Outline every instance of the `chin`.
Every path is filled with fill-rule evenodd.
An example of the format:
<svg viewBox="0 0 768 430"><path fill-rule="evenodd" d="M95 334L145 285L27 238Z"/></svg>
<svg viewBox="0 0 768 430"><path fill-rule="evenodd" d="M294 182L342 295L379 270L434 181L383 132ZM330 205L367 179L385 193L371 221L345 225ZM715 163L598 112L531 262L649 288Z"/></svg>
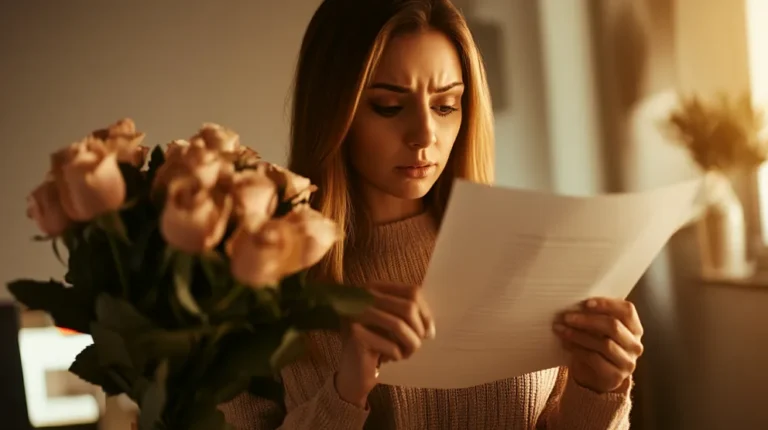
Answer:
<svg viewBox="0 0 768 430"><path fill-rule="evenodd" d="M434 185L436 181L432 180L423 180L419 181L409 181L391 190L390 194L405 200L414 200L424 198Z"/></svg>

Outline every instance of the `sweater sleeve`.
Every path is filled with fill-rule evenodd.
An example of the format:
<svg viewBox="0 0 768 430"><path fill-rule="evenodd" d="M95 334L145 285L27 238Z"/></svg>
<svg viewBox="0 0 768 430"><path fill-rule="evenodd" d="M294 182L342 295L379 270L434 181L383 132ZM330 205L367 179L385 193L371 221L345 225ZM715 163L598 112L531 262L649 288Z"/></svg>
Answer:
<svg viewBox="0 0 768 430"><path fill-rule="evenodd" d="M539 418L537 428L543 430L629 430L629 415L631 408L631 402L630 395L632 384L630 384L626 392L599 394L581 386L568 376L568 371L567 367L560 367L558 374L558 380L551 394L545 409Z"/></svg>
<svg viewBox="0 0 768 430"><path fill-rule="evenodd" d="M330 375L314 396L285 413L281 405L269 400L255 397L247 393L241 395L230 402L220 407L225 416L227 422L239 430L288 430L311 429L321 430L350 429L362 429L369 413L369 408L363 409L346 402L340 398L335 388L334 375ZM292 388L286 385L286 389Z"/></svg>

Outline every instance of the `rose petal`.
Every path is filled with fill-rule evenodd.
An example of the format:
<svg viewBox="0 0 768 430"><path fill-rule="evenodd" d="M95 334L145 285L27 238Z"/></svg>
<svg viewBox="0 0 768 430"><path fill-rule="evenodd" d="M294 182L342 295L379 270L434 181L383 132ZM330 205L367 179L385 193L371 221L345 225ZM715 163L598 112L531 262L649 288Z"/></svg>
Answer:
<svg viewBox="0 0 768 430"><path fill-rule="evenodd" d="M37 187L27 198L27 216L35 221L41 231L49 237L53 237L61 235L70 224L70 220L65 211L61 203L57 187L53 180L48 179Z"/></svg>
<svg viewBox="0 0 768 430"><path fill-rule="evenodd" d="M319 212L308 207L303 210L291 212L285 216L285 221L290 222L296 230L298 245L296 248L297 256L291 260L296 262L296 266L290 268L294 273L310 267L318 263L341 237L340 231L338 225L331 220L325 217Z"/></svg>
<svg viewBox="0 0 768 430"><path fill-rule="evenodd" d="M262 162L261 165L265 166L268 176L273 179L284 192L284 201L293 201L299 198L304 198L308 199L310 194L317 189L312 185L310 180L278 165Z"/></svg>
<svg viewBox="0 0 768 430"><path fill-rule="evenodd" d="M88 221L102 214L118 209L124 203L126 192L126 186L118 165L116 153L108 151L99 141L92 139L86 139L55 153L52 157L53 164L52 171L62 205L65 211L70 218L77 221Z"/></svg>
<svg viewBox="0 0 768 430"><path fill-rule="evenodd" d="M232 274L235 279L244 284L253 287L264 287L277 284L283 275L282 267L284 263L287 243L284 242L284 232L273 226L264 225L262 229L253 229L244 225L235 232L228 244L227 250L230 257Z"/></svg>
<svg viewBox="0 0 768 430"><path fill-rule="evenodd" d="M214 123L205 123L195 136L190 139L191 143L201 142L207 149L212 150L230 153L234 153L238 151L240 146L239 135L232 130L226 128Z"/></svg>
<svg viewBox="0 0 768 430"><path fill-rule="evenodd" d="M174 180L170 185L166 203L161 218L161 233L168 244L179 250L190 253L198 253L211 250L219 244L225 233L232 207L232 201L230 196L205 187L197 177L182 177Z"/></svg>
<svg viewBox="0 0 768 430"><path fill-rule="evenodd" d="M206 188L212 188L219 181L224 169L228 168L229 163L222 159L217 152L193 144L185 145L185 141L174 141L169 146L166 152L166 161L158 170L153 183L153 194L160 195L175 178L186 176L196 176Z"/></svg>
<svg viewBox="0 0 768 430"><path fill-rule="evenodd" d="M264 169L239 171L235 176L233 187L233 193L238 214L242 219L252 218L260 220L270 218L275 212L277 205L277 189L276 185L270 178L266 176Z"/></svg>

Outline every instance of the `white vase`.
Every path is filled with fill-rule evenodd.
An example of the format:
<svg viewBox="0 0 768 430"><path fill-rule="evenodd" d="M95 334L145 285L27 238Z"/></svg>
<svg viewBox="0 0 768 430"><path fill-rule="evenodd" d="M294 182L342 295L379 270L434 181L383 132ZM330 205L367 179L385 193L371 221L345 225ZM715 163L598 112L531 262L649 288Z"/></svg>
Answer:
<svg viewBox="0 0 768 430"><path fill-rule="evenodd" d="M127 396L123 395L117 396L108 396L105 400L105 412L101 420L100 426L100 430L138 430L137 422L138 410L135 403L130 400Z"/></svg>
<svg viewBox="0 0 768 430"><path fill-rule="evenodd" d="M706 205L697 224L697 231L701 254L702 274L706 279L740 279L750 275L751 269L747 255L747 233L743 206L727 176L718 172L709 172L705 180Z"/></svg>

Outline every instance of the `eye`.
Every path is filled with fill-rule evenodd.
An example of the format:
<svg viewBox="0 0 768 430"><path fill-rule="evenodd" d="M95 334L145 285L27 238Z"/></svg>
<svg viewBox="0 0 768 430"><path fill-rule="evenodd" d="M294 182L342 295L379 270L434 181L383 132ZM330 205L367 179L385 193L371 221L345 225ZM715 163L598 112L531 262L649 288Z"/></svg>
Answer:
<svg viewBox="0 0 768 430"><path fill-rule="evenodd" d="M385 106L372 103L371 106L374 111L378 114L384 117L393 117L399 113L403 109L402 106L398 106L394 105L390 106Z"/></svg>
<svg viewBox="0 0 768 430"><path fill-rule="evenodd" d="M439 106L433 107L433 109L438 115L443 116L447 116L459 110L455 107L448 105L443 105Z"/></svg>

